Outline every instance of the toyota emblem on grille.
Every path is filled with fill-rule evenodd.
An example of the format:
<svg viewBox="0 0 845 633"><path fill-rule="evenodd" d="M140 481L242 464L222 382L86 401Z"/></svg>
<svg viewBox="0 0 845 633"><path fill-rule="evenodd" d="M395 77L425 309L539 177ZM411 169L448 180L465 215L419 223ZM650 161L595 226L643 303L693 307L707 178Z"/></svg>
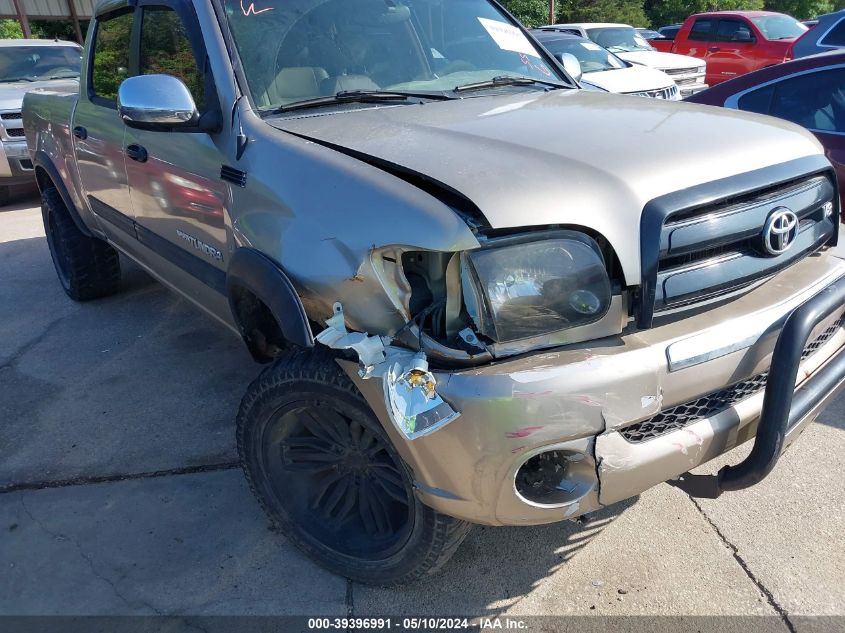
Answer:
<svg viewBox="0 0 845 633"><path fill-rule="evenodd" d="M774 256L779 255L787 250L792 244L797 236L798 228L798 218L794 212L785 207L779 207L773 210L766 221L763 232L763 247L767 254Z"/></svg>

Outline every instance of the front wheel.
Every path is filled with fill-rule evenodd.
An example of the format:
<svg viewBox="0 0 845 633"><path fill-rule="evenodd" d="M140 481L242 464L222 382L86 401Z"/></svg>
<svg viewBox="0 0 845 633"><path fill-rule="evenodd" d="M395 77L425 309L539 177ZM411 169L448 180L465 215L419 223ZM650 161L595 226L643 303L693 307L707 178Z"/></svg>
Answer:
<svg viewBox="0 0 845 633"><path fill-rule="evenodd" d="M406 583L436 571L449 559L470 529L470 524L442 514L422 504L414 495L409 470L389 441L385 431L357 389L326 350L317 349L295 352L276 361L250 386L242 402L237 422L237 445L249 485L270 518L301 549L321 565L338 574L363 583L385 585Z"/></svg>

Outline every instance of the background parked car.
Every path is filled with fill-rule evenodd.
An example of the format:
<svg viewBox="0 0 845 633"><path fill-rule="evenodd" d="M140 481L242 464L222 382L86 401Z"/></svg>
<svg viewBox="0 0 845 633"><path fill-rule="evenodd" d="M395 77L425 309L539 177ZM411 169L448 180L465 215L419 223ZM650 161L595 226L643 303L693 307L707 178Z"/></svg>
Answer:
<svg viewBox="0 0 845 633"><path fill-rule="evenodd" d="M707 87L704 81L706 67L704 62L687 57L657 52L631 25L602 23L553 24L543 29L551 28L588 38L626 61L658 69L672 77L679 89L682 97L701 91Z"/></svg>
<svg viewBox="0 0 845 633"><path fill-rule="evenodd" d="M662 39L665 37L658 32L652 29L644 28L635 28L636 32L648 41L656 39Z"/></svg>
<svg viewBox="0 0 845 633"><path fill-rule="evenodd" d="M845 49L793 61L761 70L721 84L691 97L686 101L721 106L780 117L803 126L812 131L824 146L828 157L834 165L839 183L841 205L845 206Z"/></svg>
<svg viewBox="0 0 845 633"><path fill-rule="evenodd" d="M793 44L792 54L795 59L824 52L837 48L845 47L845 10L835 12L818 17L818 25L806 33Z"/></svg>
<svg viewBox="0 0 845 633"><path fill-rule="evenodd" d="M675 100L680 100L680 92L671 77L659 70L627 62L586 38L554 30L535 29L531 32L539 42L554 56L566 66L567 70L583 83L599 87L610 92ZM578 62L578 68L574 73L570 65L572 61L569 56Z"/></svg>
<svg viewBox="0 0 845 633"><path fill-rule="evenodd" d="M683 24L675 24L662 27L658 28L658 33L661 35L663 40L674 40L675 37Z"/></svg>
<svg viewBox="0 0 845 633"><path fill-rule="evenodd" d="M58 41L13 39L0 41L0 206L8 201L10 186L34 181L34 169L28 153L21 117L21 110L24 93L36 88L43 88L76 90L78 84L82 48L75 43Z"/></svg>
<svg viewBox="0 0 845 633"><path fill-rule="evenodd" d="M655 45L659 50L697 57L707 62L706 82L711 86L744 74L791 59L792 43L807 31L807 27L791 17L783 14L763 11L724 11L698 14L688 17L670 45L666 40L656 40Z"/></svg>

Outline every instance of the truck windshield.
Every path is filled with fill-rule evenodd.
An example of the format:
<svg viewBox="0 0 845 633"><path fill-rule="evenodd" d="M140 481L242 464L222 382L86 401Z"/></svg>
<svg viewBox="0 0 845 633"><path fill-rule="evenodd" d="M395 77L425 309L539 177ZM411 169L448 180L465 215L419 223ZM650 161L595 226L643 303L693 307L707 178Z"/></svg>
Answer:
<svg viewBox="0 0 845 633"><path fill-rule="evenodd" d="M224 6L252 96L259 109L271 111L287 105L353 91L388 91L438 95L453 94L455 87L490 82L489 90L526 90L549 89L549 82L565 81L521 31L487 0L287 0L277 3L272 0L225 0ZM501 82L501 77L526 77L547 83Z"/></svg>
<svg viewBox="0 0 845 633"><path fill-rule="evenodd" d="M583 39L562 39L558 40L540 40L546 49L555 55L569 53L578 59L583 73L588 73L626 68L628 65L623 61L594 42Z"/></svg>
<svg viewBox="0 0 845 633"><path fill-rule="evenodd" d="M766 15L751 18L754 23L760 30L766 39L771 40L793 39L799 37L809 29L794 18L784 15Z"/></svg>
<svg viewBox="0 0 845 633"><path fill-rule="evenodd" d="M80 73L81 57L81 48L77 46L17 46L13 47L0 47L0 82L35 81L70 78L78 78Z"/></svg>
<svg viewBox="0 0 845 633"><path fill-rule="evenodd" d="M588 35L591 40L614 53L624 52L645 51L650 51L655 49L639 34L631 27L611 27L593 28L588 30Z"/></svg>

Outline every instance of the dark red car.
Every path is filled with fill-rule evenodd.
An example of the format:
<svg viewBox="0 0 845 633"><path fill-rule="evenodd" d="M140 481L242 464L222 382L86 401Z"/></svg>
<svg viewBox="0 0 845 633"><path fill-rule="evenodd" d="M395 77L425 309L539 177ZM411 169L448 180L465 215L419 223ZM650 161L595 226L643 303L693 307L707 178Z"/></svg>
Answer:
<svg viewBox="0 0 845 633"><path fill-rule="evenodd" d="M845 48L800 59L754 72L718 85L688 97L685 101L721 106L779 117L801 125L813 132L825 148L827 156L836 169L842 205L845 209Z"/></svg>

